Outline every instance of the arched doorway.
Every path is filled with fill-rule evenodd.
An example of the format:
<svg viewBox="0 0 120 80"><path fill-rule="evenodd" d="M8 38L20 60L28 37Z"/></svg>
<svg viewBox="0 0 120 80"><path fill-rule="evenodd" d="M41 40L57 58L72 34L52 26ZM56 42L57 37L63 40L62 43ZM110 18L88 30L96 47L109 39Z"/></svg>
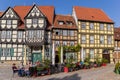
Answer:
<svg viewBox="0 0 120 80"><path fill-rule="evenodd" d="M108 61L109 64L110 62L110 54L108 49L104 49L106 50L103 50L102 58L109 60Z"/></svg>

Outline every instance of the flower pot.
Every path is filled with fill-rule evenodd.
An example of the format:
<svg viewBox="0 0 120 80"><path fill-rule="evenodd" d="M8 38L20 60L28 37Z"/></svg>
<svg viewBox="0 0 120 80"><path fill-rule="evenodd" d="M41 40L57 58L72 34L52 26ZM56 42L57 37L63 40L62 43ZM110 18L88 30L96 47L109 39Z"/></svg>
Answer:
<svg viewBox="0 0 120 80"><path fill-rule="evenodd" d="M68 73L68 67L64 67L64 72Z"/></svg>
<svg viewBox="0 0 120 80"><path fill-rule="evenodd" d="M106 63L103 63L102 66L106 66Z"/></svg>

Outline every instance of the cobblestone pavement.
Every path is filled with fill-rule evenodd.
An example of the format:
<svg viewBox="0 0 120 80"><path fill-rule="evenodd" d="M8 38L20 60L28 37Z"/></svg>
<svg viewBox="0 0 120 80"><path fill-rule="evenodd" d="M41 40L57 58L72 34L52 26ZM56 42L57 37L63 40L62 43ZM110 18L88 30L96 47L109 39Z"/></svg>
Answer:
<svg viewBox="0 0 120 80"><path fill-rule="evenodd" d="M66 73L61 73L44 76L34 77L27 78L29 77L18 77L17 74L13 77L12 78L12 74L11 65L4 64L0 63L0 80L120 80L120 75L116 74L113 72L114 68L114 65L112 64L110 64L104 67L97 68L85 69L72 72Z"/></svg>

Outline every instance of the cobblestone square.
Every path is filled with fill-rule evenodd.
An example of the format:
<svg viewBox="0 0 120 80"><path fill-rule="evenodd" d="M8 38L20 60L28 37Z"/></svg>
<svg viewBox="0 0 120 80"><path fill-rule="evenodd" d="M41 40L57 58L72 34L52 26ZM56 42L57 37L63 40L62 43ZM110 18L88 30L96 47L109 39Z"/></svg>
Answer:
<svg viewBox="0 0 120 80"><path fill-rule="evenodd" d="M49 75L36 77L28 77L30 78L26 77L18 77L18 76L16 73L14 77L12 76L12 72L11 65L8 65L4 63L0 63L0 80L120 80L120 75L116 74L113 72L114 68L114 64L108 64L107 66L103 67L96 68L86 69L76 71L67 73L61 73Z"/></svg>

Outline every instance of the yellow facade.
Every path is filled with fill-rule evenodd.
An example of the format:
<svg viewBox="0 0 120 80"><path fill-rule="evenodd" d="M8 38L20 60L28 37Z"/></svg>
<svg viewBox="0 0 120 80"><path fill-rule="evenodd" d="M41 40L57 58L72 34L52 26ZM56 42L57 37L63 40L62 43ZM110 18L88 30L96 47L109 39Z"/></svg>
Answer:
<svg viewBox="0 0 120 80"><path fill-rule="evenodd" d="M93 56L94 57L90 59L93 61L95 60L96 53L98 55L99 53L99 57L102 58L103 58L103 53L106 48L108 51L108 53L110 57L110 61L112 64L113 60L112 58L113 58L112 54L114 49L114 25L109 23L104 23L94 22L78 21L78 43L82 45L80 46L83 47L85 53L85 57L87 57L90 52L91 48L93 50L94 54L92 54ZM90 24L92 23L93 25L93 29L90 29ZM82 29L83 22L85 26L84 27L86 28ZM103 24L103 28L101 31L101 26L99 25ZM110 26L108 30L108 25ZM90 37L93 39L92 41L90 38ZM83 42L82 44L82 40L83 38ZM84 35L84 37L81 36ZM100 37L104 36L103 37L103 38ZM102 43L101 41L102 41L104 42ZM104 39L102 40L100 39ZM112 40L109 40L110 39Z"/></svg>

